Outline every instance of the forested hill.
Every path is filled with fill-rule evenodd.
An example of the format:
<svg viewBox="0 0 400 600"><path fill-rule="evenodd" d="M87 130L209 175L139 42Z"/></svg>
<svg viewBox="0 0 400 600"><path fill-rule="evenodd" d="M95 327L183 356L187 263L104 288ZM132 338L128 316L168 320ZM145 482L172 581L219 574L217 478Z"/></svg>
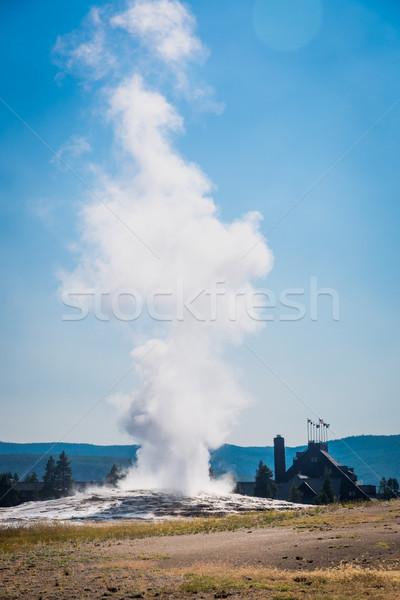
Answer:
<svg viewBox="0 0 400 600"><path fill-rule="evenodd" d="M74 481L103 481L113 465L128 467L134 461L139 445L101 446L89 444L57 443L10 443L0 442L0 473L6 471L17 472L21 478L35 471L41 480L43 475L46 463L51 455L56 459L63 449L70 459Z"/></svg>
<svg viewBox="0 0 400 600"><path fill-rule="evenodd" d="M0 441L0 455L5 454L42 454L49 453L53 455L57 455L63 450L70 456L100 456L117 457L134 458L139 447L138 445L115 445L105 446L82 443L12 443Z"/></svg>
<svg viewBox="0 0 400 600"><path fill-rule="evenodd" d="M63 449L70 458L75 481L103 480L113 463L124 466L131 464L135 459L138 445L99 446L90 444L52 443L28 443L24 444L0 442L0 472L7 471L18 472L20 476L33 470L41 477L46 463L50 454L56 457ZM378 484L381 477L395 477L400 480L400 435L384 436L372 436L355 436L329 442L329 452L340 464L353 467L360 481L367 483ZM234 473L239 480L252 480L260 459L273 469L273 447L244 447L226 444L211 453L211 464L215 474L229 471ZM296 452L303 450L305 446L298 447L286 447L286 461L287 469L291 464ZM35 466L30 468L36 462Z"/></svg>

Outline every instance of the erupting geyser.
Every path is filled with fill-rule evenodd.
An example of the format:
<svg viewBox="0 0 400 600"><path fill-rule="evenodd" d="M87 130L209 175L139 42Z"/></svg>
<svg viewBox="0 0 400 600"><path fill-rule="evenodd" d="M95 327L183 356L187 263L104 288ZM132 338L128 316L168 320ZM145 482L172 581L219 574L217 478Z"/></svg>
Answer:
<svg viewBox="0 0 400 600"><path fill-rule="evenodd" d="M194 31L196 23L186 7L176 0L138 0L129 3L122 14L110 14L109 9L92 9L82 29L58 40L56 50L65 57L67 68L104 82L104 113L112 124L116 141L124 157L119 175L102 173L96 192L108 205L95 198L81 213L83 234L78 244L80 258L76 271L62 276L63 291L92 289L111 294L128 290L143 302L142 315L135 320L131 336L141 334L132 355L141 373L141 386L130 394L115 397L122 427L141 445L138 462L125 483L129 488L153 488L174 489L190 494L230 487L230 481L218 484L209 478L209 450L222 444L246 399L224 357L227 345L240 343L244 335L256 331L260 324L248 310L254 293L253 281L266 275L272 266L272 254L262 240L243 261L242 256L260 240L259 213L252 212L231 223L221 221L211 195L211 184L199 167L183 158L174 147L172 134L183 133L183 119L166 97L169 90L176 99L215 107L207 91L196 90L191 83L189 64L204 59L206 52Z"/></svg>

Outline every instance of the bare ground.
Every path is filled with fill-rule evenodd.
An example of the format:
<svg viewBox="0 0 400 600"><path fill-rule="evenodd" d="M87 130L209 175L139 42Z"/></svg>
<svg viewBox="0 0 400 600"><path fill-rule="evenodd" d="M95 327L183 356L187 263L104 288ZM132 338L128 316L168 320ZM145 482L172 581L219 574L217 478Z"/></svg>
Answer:
<svg viewBox="0 0 400 600"><path fill-rule="evenodd" d="M234 596L287 600L308 599L341 600L357 598L396 600L400 599L400 500L353 507L343 507L301 520L297 524L251 529L116 541L47 543L0 556L0 600L16 598L54 599L107 598L161 597L170 598L194 597L207 598Z"/></svg>

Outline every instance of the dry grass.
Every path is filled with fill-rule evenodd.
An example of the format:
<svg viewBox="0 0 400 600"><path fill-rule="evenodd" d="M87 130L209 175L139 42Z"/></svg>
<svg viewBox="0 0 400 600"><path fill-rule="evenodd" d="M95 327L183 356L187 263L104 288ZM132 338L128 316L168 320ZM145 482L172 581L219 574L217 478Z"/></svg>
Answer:
<svg viewBox="0 0 400 600"><path fill-rule="evenodd" d="M276 600L321 599L335 599L357 600L367 597L374 600L398 600L400 589L400 570L393 570L371 569L345 565L336 568L315 570L306 574L266 568L251 568L245 567L232 569L230 565L196 564L189 573L181 570L171 570L167 572L171 584L162 591L172 594L178 591L188 594L203 593L210 593L215 594L239 592L241 597L249 595Z"/></svg>
<svg viewBox="0 0 400 600"><path fill-rule="evenodd" d="M69 542L80 543L94 541L137 539L156 536L162 536L207 533L219 531L233 531L242 527L253 528L271 526L280 526L287 522L291 524L299 517L298 511L282 511L271 510L267 511L228 515L219 517L207 517L146 523L131 521L108 523L94 523L79 525L75 525L67 523L49 524L37 524L0 529L0 553L7 553L19 550L23 550L38 544L61 543ZM316 515L322 509L312 509L308 511L301 511L303 519L307 513Z"/></svg>
<svg viewBox="0 0 400 600"><path fill-rule="evenodd" d="M389 518L389 515L376 514L352 509L362 508L362 504L338 504L325 507L316 507L302 510L286 511L271 510L228 515L217 517L206 517L145 523L132 520L122 522L104 523L92 523L79 525L67 523L37 524L4 528L0 529L0 554L21 550L40 544L62 543L71 542L76 544L93 541L139 539L148 537L205 533L220 531L233 531L240 528L281 527L292 527L298 530L306 529L311 530L320 529L325 531L338 526L343 527L363 523L380 523Z"/></svg>
<svg viewBox="0 0 400 600"><path fill-rule="evenodd" d="M54 598L90 598L113 597L117 600L136 597L149 598L203 598L209 600L229 597L274 600L358 600L362 599L377 600L398 600L400 596L400 571L393 569L375 569L352 565L344 565L334 568L309 571L287 571L274 568L241 566L237 567L222 563L198 563L191 566L190 570L181 568L157 568L162 557L154 555L148 560L122 560L100 563L90 569L92 576L86 579L78 563L67 569L60 564L57 570L44 570L44 578L33 587L31 577L25 585L15 586L5 597L0 593L0 598L41 598L40 589ZM33 589L38 593L31 596ZM88 565L83 570L88 573Z"/></svg>
<svg viewBox="0 0 400 600"><path fill-rule="evenodd" d="M391 536L380 540L380 535L394 533L387 524L400 524L400 501L389 503L362 505L335 506L288 512L271 511L225 516L152 523L127 522L114 524L62 525L19 527L0 530L0 600L23 598L48 598L97 600L106 596L121 600L138 597L149 598L175 598L202 597L207 600L228 597L275 600L374 600L400 600L400 572L395 560L390 560L387 547L393 545ZM249 530L258 527L291 527L297 530L296 541L303 539L303 531L315 530L313 538L318 539L320 529L325 531L337 527L331 534L324 534L324 540L355 537L346 528L364 523L368 525L363 530L376 532L373 543L377 560L373 569L362 563L366 544L355 547L356 563L327 568L302 568L300 564L285 570L264 566L249 566L246 552L235 566L228 564L230 557L229 543L219 557L224 561L219 564L211 563L211 555L205 562L179 566L166 540L161 540L159 545L121 544L119 540L233 530L244 527ZM339 550L336 566L344 558Z"/></svg>

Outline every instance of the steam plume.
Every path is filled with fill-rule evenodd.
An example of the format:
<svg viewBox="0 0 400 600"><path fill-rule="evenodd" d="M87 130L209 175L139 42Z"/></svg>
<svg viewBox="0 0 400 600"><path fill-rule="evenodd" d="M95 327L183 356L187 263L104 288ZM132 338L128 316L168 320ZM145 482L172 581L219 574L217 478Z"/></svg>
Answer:
<svg viewBox="0 0 400 600"><path fill-rule="evenodd" d="M102 184L98 192L119 219L115 218L104 204L96 200L85 206L81 215L83 233L79 242L80 260L74 272L63 275L63 290L92 288L111 294L119 290L135 290L145 301L158 292L152 311L163 317L157 321L143 314L140 319L142 342L137 342L138 321L131 330L136 346L132 353L133 360L140 361L141 385L130 394L115 397L121 425L141 446L137 467L131 471L127 484L131 487L154 487L176 489L192 494L213 489L214 484L209 478L209 450L222 444L246 399L224 357L228 345L241 342L245 334L255 331L260 324L248 315L246 303L254 290L252 281L266 275L272 266L272 254L264 243L259 243L245 261L240 258L259 238L259 213L252 212L231 223L222 223L211 195L212 184L198 166L185 160L174 148L173 137L184 132L183 119L154 82L154 73L169 73L169 81L189 99L202 94L189 94L191 62L205 59L206 51L195 33L196 21L186 7L176 0L139 0L129 3L122 14L92 9L83 31L78 31L58 40L55 51L64 56L66 67L96 81L103 77L107 104L104 110L113 127L115 138L124 152L124 166L118 176L102 174ZM180 305L181 297L194 299L189 308ZM120 55L115 55L115 36L120 36ZM139 42L140 51L131 52L133 42ZM220 285L226 294L213 296ZM151 84L145 77L151 63ZM210 296L219 301L215 306L210 306Z"/></svg>

